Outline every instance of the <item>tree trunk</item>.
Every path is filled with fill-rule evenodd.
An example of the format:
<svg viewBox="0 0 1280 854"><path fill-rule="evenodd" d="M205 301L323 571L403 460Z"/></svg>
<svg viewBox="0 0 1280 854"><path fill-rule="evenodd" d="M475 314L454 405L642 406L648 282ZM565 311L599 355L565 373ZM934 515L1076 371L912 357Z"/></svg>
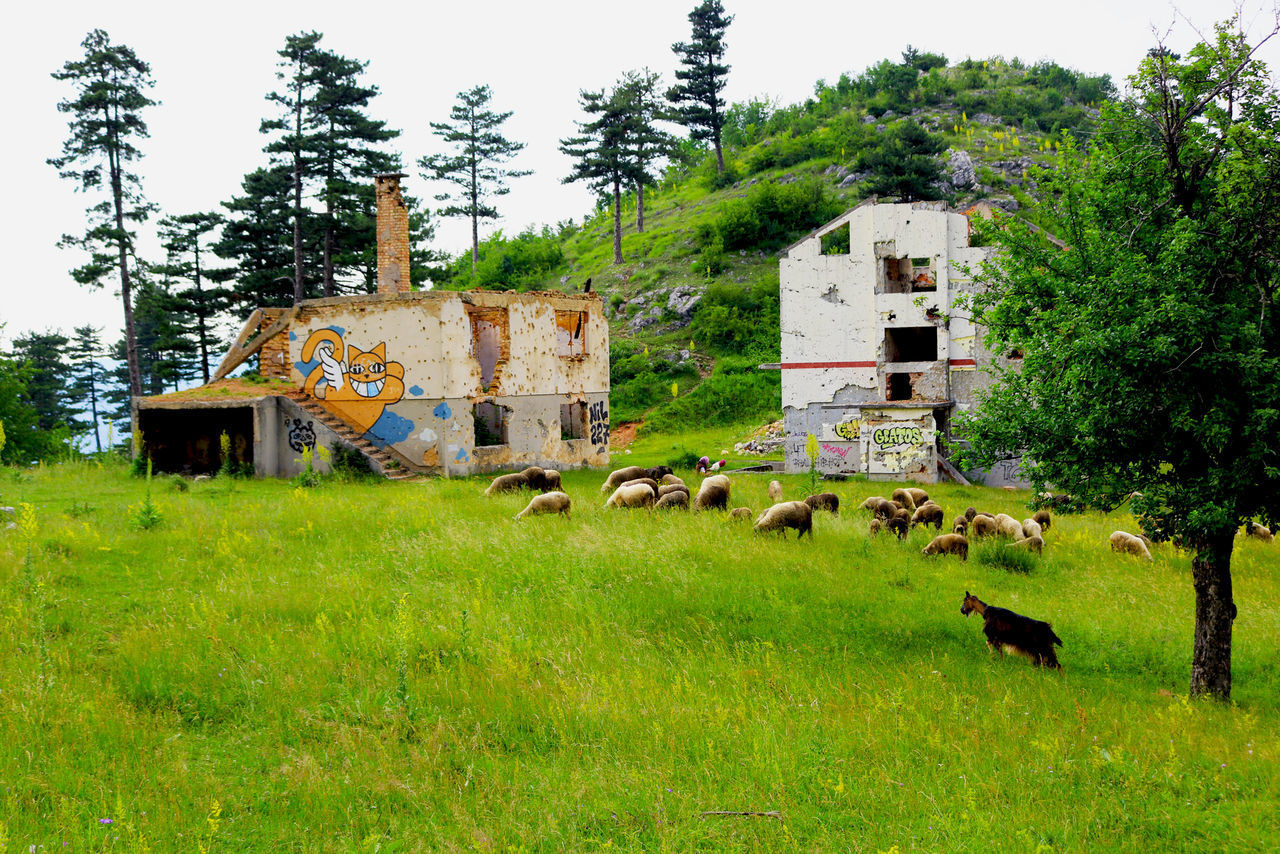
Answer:
<svg viewBox="0 0 1280 854"><path fill-rule="evenodd" d="M637 233L643 233L644 229L644 185L642 181L637 184Z"/></svg>
<svg viewBox="0 0 1280 854"><path fill-rule="evenodd" d="M622 238L621 215L620 208L621 204L620 181L616 179L613 183L613 233L614 265L619 265L623 263L621 236Z"/></svg>
<svg viewBox="0 0 1280 854"><path fill-rule="evenodd" d="M203 382L206 386L210 381L210 376L208 346L207 311L202 286L199 250L199 237L197 233L194 240L194 284L196 292L198 332L201 357L201 366Z"/></svg>
<svg viewBox="0 0 1280 854"><path fill-rule="evenodd" d="M126 343L126 354L130 380L130 395L136 397L142 395L141 381L131 299L131 281L128 266L128 258L126 234L124 229L122 203L122 183L119 163L114 155L114 141L108 153L111 180L121 285L121 295L124 311Z"/></svg>
<svg viewBox="0 0 1280 854"><path fill-rule="evenodd" d="M302 123L302 84L300 80L296 84L295 117L295 133L293 157L294 201L293 232L294 267L294 304L301 302L305 297L303 274L302 234L301 227L302 205L301 206L302 190L301 127Z"/></svg>
<svg viewBox="0 0 1280 854"><path fill-rule="evenodd" d="M96 403L96 376L93 366L93 355L91 355L89 364L90 396L93 429L96 447L98 453L102 453L102 446L100 433L98 427L99 418Z"/></svg>
<svg viewBox="0 0 1280 854"><path fill-rule="evenodd" d="M1230 563L1234 537L1230 533L1211 537L1195 554L1192 561L1193 579L1196 595L1196 609L1193 660L1190 685L1191 696L1207 695L1222 700L1229 700L1231 685L1231 650L1233 622L1237 612L1233 599Z"/></svg>
<svg viewBox="0 0 1280 854"><path fill-rule="evenodd" d="M718 174L723 174L724 170L724 162L719 132L717 132L714 137L714 145L717 161Z"/></svg>
<svg viewBox="0 0 1280 854"><path fill-rule="evenodd" d="M333 262L334 232L334 221L332 196L326 192L326 215L323 254L323 296L328 297L335 296L335 288Z"/></svg>
<svg viewBox="0 0 1280 854"><path fill-rule="evenodd" d="M472 271L474 275L478 259L478 178L476 161L473 157L470 163L470 184L469 191L471 206L472 244ZM476 132L473 124L473 139Z"/></svg>

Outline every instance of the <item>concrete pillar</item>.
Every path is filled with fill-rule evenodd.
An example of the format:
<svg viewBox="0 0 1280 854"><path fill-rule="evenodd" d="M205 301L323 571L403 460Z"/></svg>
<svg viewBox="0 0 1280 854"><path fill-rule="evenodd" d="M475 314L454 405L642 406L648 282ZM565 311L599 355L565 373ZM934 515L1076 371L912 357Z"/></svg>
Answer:
<svg viewBox="0 0 1280 854"><path fill-rule="evenodd" d="M390 173L375 176L377 228L377 271L378 293L383 294L407 293L410 289L410 253L408 215L407 208L400 191L400 179L407 176L403 173Z"/></svg>

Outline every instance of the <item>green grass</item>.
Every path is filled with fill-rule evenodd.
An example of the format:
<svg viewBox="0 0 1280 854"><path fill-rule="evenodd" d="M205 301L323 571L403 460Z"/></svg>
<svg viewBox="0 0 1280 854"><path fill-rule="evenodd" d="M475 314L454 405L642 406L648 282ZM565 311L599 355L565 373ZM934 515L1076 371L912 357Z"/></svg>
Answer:
<svg viewBox="0 0 1280 854"><path fill-rule="evenodd" d="M1234 706L1186 701L1194 602L1187 556L1161 546L1152 564L1110 554L1106 535L1132 523L1127 515L1057 517L1029 574L919 555L930 534L868 540L859 500L892 484L824 483L842 497L842 515L818 517L813 541L759 537L719 515L604 511L600 472L566 472L575 514L511 522L524 496L480 497L485 479L294 488L283 482L200 481L184 492L153 485L163 524L142 532L127 522L145 487L119 468L78 464L0 475L0 504L32 503L37 512L29 572L23 532L0 531L0 850L256 851L1119 850L1274 850L1280 837L1279 578L1275 547L1241 540L1233 563L1237 603ZM966 588L993 603L1054 622L1066 671L1061 676L987 654L979 620L958 614ZM953 517L970 504L1025 517L1025 494L941 485L930 490ZM732 504L764 507L767 476L736 476ZM700 815L709 810L780 811L782 819ZM781 477L788 498L803 495L804 477ZM614 462L662 456L656 444Z"/></svg>

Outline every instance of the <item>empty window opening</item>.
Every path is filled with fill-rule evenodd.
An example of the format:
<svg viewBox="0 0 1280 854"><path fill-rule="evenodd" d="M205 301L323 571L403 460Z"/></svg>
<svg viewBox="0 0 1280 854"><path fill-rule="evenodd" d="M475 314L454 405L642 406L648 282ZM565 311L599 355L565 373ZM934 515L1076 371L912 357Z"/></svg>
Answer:
<svg viewBox="0 0 1280 854"><path fill-rule="evenodd" d="M566 441L587 438L587 406L585 402L560 404L561 440Z"/></svg>
<svg viewBox="0 0 1280 854"><path fill-rule="evenodd" d="M900 327L885 330L884 361L889 363L900 362L929 362L937 360L937 327L931 326L921 327Z"/></svg>
<svg viewBox="0 0 1280 854"><path fill-rule="evenodd" d="M891 373L886 376L886 400L891 401L908 400L912 398L913 391L910 373Z"/></svg>
<svg viewBox="0 0 1280 854"><path fill-rule="evenodd" d="M821 255L848 255L850 251L850 225L846 223L838 228L821 236Z"/></svg>
<svg viewBox="0 0 1280 854"><path fill-rule="evenodd" d="M936 290L936 275L932 258L911 258L911 291L927 291Z"/></svg>
<svg viewBox="0 0 1280 854"><path fill-rule="evenodd" d="M507 309L503 308L496 309L467 307L472 329L471 344L473 357L478 361L481 372L481 388L487 392L493 386L495 378L499 373L499 366L509 357L509 339Z"/></svg>
<svg viewBox="0 0 1280 854"><path fill-rule="evenodd" d="M555 310L556 326L556 356L569 358L586 356L586 339L587 311L567 311Z"/></svg>
<svg viewBox="0 0 1280 854"><path fill-rule="evenodd" d="M910 292L911 266L909 259L889 257L881 260L879 288L880 293L906 293Z"/></svg>
<svg viewBox="0 0 1280 854"><path fill-rule="evenodd" d="M508 412L506 408L498 405L491 401L484 401L473 405L474 443L476 447L498 446L507 444Z"/></svg>

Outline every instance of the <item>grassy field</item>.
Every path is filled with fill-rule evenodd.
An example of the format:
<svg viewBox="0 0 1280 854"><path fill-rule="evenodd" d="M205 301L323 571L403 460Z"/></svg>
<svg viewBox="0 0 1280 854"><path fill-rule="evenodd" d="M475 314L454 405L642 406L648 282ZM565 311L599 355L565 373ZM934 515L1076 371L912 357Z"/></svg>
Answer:
<svg viewBox="0 0 1280 854"><path fill-rule="evenodd" d="M1187 555L1160 546L1152 565L1108 552L1107 534L1133 524L1126 514L1059 517L1048 532L1046 553L1028 573L919 555L928 534L870 540L860 499L893 486L853 481L829 485L845 503L840 517L819 516L813 541L762 537L720 515L603 511L602 473L566 472L574 516L511 521L523 497L482 498L483 479L295 487L281 481L203 480L182 491L165 477L151 487L162 522L146 531L132 524L146 486L119 467L82 463L0 474L0 504L31 503L35 529L0 530L0 851L599 851L777 850L840 851L1275 850L1280 843L1280 566L1274 546L1240 540L1234 563L1237 603L1234 705L1187 701L1194 598ZM979 619L958 613L964 591L1052 623L1064 642L1062 676L987 653ZM1025 494L941 485L931 491L952 517L969 505L1026 517ZM763 508L768 477L742 474L733 481L734 504ZM670 452L658 438L616 464ZM783 478L788 497L802 497L806 479ZM708 811L762 812L773 816L703 815Z"/></svg>

